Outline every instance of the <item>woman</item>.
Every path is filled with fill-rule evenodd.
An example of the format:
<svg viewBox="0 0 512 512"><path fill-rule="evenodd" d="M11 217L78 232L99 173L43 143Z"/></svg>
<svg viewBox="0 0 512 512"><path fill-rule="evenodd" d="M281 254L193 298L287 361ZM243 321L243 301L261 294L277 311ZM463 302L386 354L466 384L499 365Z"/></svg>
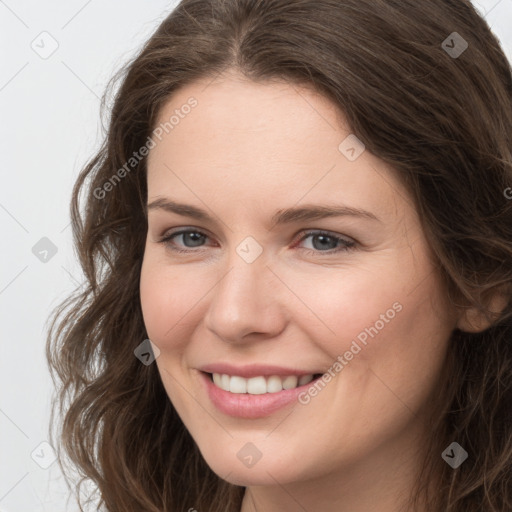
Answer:
<svg viewBox="0 0 512 512"><path fill-rule="evenodd" d="M60 434L62 445L72 464L97 485L102 503L109 511L368 511L511 511L512 407L512 203L507 192L512 184L512 75L510 65L486 23L468 1L320 0L184 0L167 18L122 75L104 145L79 176L73 193L72 216L76 245L88 285L56 313L49 335L47 353L51 369L61 382L58 402L66 409ZM79 193L85 193L85 209L80 212Z"/></svg>

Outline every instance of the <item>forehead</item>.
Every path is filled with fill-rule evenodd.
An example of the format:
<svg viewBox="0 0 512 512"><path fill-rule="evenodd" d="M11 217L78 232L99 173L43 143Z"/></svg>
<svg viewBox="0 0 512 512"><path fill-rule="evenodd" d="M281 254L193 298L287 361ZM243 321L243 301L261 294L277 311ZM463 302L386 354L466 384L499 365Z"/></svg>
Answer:
<svg viewBox="0 0 512 512"><path fill-rule="evenodd" d="M156 128L160 127L160 140L155 139L156 145L150 152L148 162L148 187L149 197L170 195L196 199L200 195L205 198L236 198L240 203L257 201L263 204L286 199L289 204L301 201L347 202L356 207L372 207L377 213L388 214L400 208L406 193L388 166L367 151L352 162L340 148L351 132L342 115L331 102L312 89L282 82L254 83L236 76L219 79L205 79L186 86L176 92L160 111Z"/></svg>
<svg viewBox="0 0 512 512"><path fill-rule="evenodd" d="M174 116L176 122L169 131L173 135L169 143L177 147L186 142L188 147L195 142L202 141L194 150L203 154L211 150L216 156L222 149L226 156L235 157L239 155L264 158L264 154L297 156L304 157L306 150L321 141L324 149L331 145L332 154L336 154L341 127L333 104L312 90L282 82L256 83L237 77L228 76L211 81L203 80L189 85L177 91L161 110L157 124L162 126ZM192 97L197 104L191 109L185 107Z"/></svg>

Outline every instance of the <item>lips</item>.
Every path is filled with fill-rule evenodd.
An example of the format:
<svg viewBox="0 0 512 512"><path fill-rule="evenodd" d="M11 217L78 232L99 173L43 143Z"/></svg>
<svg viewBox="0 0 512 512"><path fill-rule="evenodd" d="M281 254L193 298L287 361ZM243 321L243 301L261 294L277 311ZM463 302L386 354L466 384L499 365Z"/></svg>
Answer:
<svg viewBox="0 0 512 512"><path fill-rule="evenodd" d="M233 366L228 364L218 363L201 367L199 372L206 394L214 406L221 412L227 415L247 419L263 418L289 405L296 404L300 393L305 391L323 372L307 370L301 370L268 365Z"/></svg>

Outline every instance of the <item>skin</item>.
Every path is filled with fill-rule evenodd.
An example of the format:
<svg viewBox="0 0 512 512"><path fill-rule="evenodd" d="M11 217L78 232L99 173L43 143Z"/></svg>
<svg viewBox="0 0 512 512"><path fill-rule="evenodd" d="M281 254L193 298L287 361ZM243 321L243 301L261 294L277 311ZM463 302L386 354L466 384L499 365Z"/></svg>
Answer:
<svg viewBox="0 0 512 512"><path fill-rule="evenodd" d="M425 435L451 332L461 321L443 288L414 206L393 170L367 150L352 163L337 148L352 131L332 103L312 90L279 82L254 84L231 72L219 78L198 81L176 92L160 113L160 121L165 121L193 95L199 104L150 151L148 162L148 203L164 197L208 210L214 220L205 222L159 209L148 210L148 232L140 280L141 303L148 336L161 351L156 364L169 397L211 469L226 481L247 487L242 512L294 510L352 512L397 512L400 496L409 493L425 442ZM263 419L233 419L215 408L202 388L197 367L215 362L276 364L300 369L322 368L325 372L363 330L373 325L397 302L403 307L360 351L306 406L296 403ZM304 205L347 205L371 211L379 221L346 216L272 226L271 217L277 210ZM325 254L336 242L323 249L313 235L300 241L306 230L322 230L357 242L354 250ZM247 263L235 250L248 235L254 238L264 251L253 263ZM197 247L189 237L178 236L167 246L158 240L181 226L207 235ZM248 469L236 454L249 441L263 454L260 460ZM187 254L172 252L171 245L191 252Z"/></svg>

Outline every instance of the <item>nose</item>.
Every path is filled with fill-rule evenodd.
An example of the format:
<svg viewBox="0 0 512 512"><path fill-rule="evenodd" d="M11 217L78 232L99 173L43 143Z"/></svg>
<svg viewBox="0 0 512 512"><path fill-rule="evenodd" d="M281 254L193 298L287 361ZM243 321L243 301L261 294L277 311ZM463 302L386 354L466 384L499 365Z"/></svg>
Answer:
<svg viewBox="0 0 512 512"><path fill-rule="evenodd" d="M251 263L247 263L235 253L229 261L229 266L223 277L212 290L212 294L208 308L204 318L205 326L218 337L227 342L234 343L242 343L252 340L260 340L275 337L285 328L286 320L285 309L280 298L279 288L283 286L266 264L263 256Z"/></svg>

